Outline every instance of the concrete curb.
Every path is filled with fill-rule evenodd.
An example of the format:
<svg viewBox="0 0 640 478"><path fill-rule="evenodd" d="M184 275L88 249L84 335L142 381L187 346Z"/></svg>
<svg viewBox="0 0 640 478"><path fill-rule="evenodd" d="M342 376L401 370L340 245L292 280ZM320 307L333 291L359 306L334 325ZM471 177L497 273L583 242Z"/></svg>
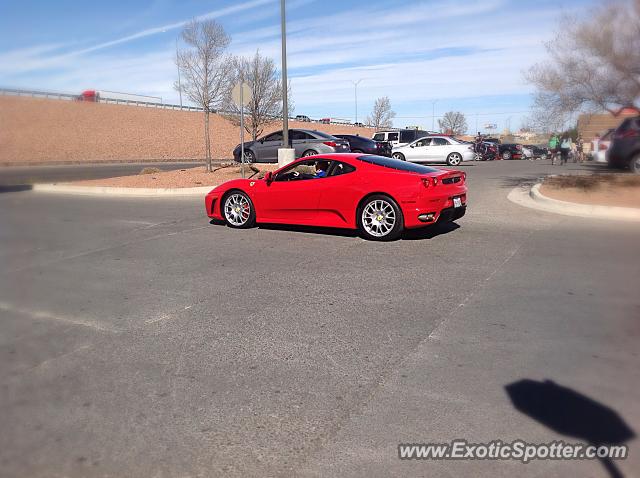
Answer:
<svg viewBox="0 0 640 478"><path fill-rule="evenodd" d="M521 186L515 188L508 194L508 200L525 207L568 216L579 217L601 220L612 220L632 222L640 222L640 209L620 207L581 204L557 200L543 195L540 191L541 183L537 183L529 189Z"/></svg>
<svg viewBox="0 0 640 478"><path fill-rule="evenodd" d="M32 190L37 192L65 194L120 197L155 197L168 196L172 197L189 196L204 196L216 186L210 186L190 188L138 188L116 187L103 187L79 186L64 184L44 183L42 184L34 184Z"/></svg>

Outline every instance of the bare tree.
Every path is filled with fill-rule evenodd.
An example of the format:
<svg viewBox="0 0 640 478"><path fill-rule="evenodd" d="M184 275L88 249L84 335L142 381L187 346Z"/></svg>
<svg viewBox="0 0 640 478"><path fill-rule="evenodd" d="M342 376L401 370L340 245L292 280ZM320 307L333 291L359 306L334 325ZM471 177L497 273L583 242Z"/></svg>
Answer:
<svg viewBox="0 0 640 478"><path fill-rule="evenodd" d="M235 58L236 82L243 81L248 84L252 92L252 98L245 110L245 129L252 137L254 141L263 132L265 127L282 117L282 86L280 73L276 68L273 59L261 56L258 50L251 59ZM227 117L235 125L240 125L240 107L234 103L229 95L226 101L226 110L230 113ZM291 99L289 97L289 111L294 111Z"/></svg>
<svg viewBox="0 0 640 478"><path fill-rule="evenodd" d="M382 128L387 128L392 127L393 123L392 121L396 114L391 108L391 106L389 98L385 96L375 100L373 111L366 119L367 124L377 129Z"/></svg>
<svg viewBox="0 0 640 478"><path fill-rule="evenodd" d="M180 91L194 103L202 108L204 113L204 130L207 171L211 172L211 143L209 123L210 112L214 112L222 106L230 88L230 75L232 71L232 60L224 53L230 42L230 38L226 33L222 26L213 20L199 21L193 20L182 30L182 39L189 48L177 51L176 62L181 75L181 82L175 84L175 88Z"/></svg>
<svg viewBox="0 0 640 478"><path fill-rule="evenodd" d="M533 114L540 119L556 117L556 124L550 125L551 129L558 129L558 123L564 124L568 116L580 111L599 111L606 110L614 114L622 107L640 107L640 0L617 0L606 4L594 10L588 18L583 19L566 17L561 23L561 29L555 39L546 44L550 60L534 65L526 74L526 79L537 88Z"/></svg>
<svg viewBox="0 0 640 478"><path fill-rule="evenodd" d="M466 133L468 128L465 116L463 113L459 112L450 111L444 114L443 118L438 120L439 127L441 131L445 133L457 135Z"/></svg>

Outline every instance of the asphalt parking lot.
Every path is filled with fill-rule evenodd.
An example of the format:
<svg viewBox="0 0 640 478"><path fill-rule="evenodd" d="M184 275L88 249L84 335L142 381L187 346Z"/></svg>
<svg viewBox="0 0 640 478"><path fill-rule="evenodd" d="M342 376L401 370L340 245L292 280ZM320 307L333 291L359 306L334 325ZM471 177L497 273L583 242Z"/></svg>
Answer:
<svg viewBox="0 0 640 478"><path fill-rule="evenodd" d="M522 380L551 381L612 409L637 434L640 429L639 282L637 253L640 226L613 222L598 222L529 210L506 200L508 192L519 184L558 170L541 160L465 164L469 187L469 211L457 224L411 232L394 243L373 243L344 232L277 227L236 230L208 223L201 199L114 199L52 195L29 191L0 193L0 424L0 476L462 476L608 476L599 461L538 461L524 465L516 461L399 461L398 443L441 443L461 437L471 442L523 439L528 442L581 441L585 438L565 435L517 410L504 387ZM623 474L634 474L640 467L636 438L628 442L631 457L615 464ZM578 416L564 421L577 426L592 417ZM569 164L565 169L579 174L581 167Z"/></svg>

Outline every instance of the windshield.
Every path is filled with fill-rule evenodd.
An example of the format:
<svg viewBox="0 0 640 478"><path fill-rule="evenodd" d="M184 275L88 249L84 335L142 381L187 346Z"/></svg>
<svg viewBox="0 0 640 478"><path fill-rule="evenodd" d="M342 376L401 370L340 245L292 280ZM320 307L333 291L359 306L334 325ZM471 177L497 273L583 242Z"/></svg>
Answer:
<svg viewBox="0 0 640 478"><path fill-rule="evenodd" d="M391 158L373 155L365 155L357 157L358 160L368 163L392 169L423 174L438 172L438 169Z"/></svg>

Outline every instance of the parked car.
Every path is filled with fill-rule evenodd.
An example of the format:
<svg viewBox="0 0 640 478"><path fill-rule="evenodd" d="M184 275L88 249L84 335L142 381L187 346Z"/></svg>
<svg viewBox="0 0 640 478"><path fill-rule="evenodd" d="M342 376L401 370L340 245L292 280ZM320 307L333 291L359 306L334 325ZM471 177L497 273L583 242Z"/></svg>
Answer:
<svg viewBox="0 0 640 478"><path fill-rule="evenodd" d="M307 122L311 122L311 120L308 116L304 115L296 115L295 119L296 121Z"/></svg>
<svg viewBox="0 0 640 478"><path fill-rule="evenodd" d="M392 148L390 144L386 142L381 142L357 135L341 134L336 134L335 137L343 139L349 142L351 152L357 153L374 154L382 156L391 157L392 152Z"/></svg>
<svg viewBox="0 0 640 478"><path fill-rule="evenodd" d="M515 160L522 159L523 156L522 151L522 146L518 144L498 144L498 149L500 157L504 160Z"/></svg>
<svg viewBox="0 0 640 478"><path fill-rule="evenodd" d="M364 127L364 124L360 122L355 122L354 125L356 127Z"/></svg>
<svg viewBox="0 0 640 478"><path fill-rule="evenodd" d="M592 160L599 163L607 163L607 152L611 144L611 138L616 129L608 129L599 139L595 139L592 141L591 156Z"/></svg>
<svg viewBox="0 0 640 478"><path fill-rule="evenodd" d="M346 140L340 139L320 131L303 129L289 129L289 138L291 143L291 147L295 149L295 158L320 154L350 152L349 144ZM282 147L283 137L282 130L269 134L255 141L245 142L245 155L248 162L277 162L278 153L278 149ZM240 161L241 151L240 145L237 145L233 152L235 161Z"/></svg>
<svg viewBox="0 0 640 478"><path fill-rule="evenodd" d="M331 122L331 118L321 118L319 121L320 123L325 124L330 124Z"/></svg>
<svg viewBox="0 0 640 478"><path fill-rule="evenodd" d="M473 145L466 142L459 141L449 136L440 135L436 136L427 136L404 146L394 147L392 157L398 159L413 162L432 162L445 163L451 166L455 166L459 164L463 161L471 161L475 159L475 154Z"/></svg>
<svg viewBox="0 0 640 478"><path fill-rule="evenodd" d="M625 119L612 135L612 139L607 156L608 166L616 168L629 168L634 174L640 174L640 116Z"/></svg>
<svg viewBox="0 0 640 478"><path fill-rule="evenodd" d="M546 158L547 154L547 149L540 146L534 145L522 145L521 148L522 157L526 159L539 159Z"/></svg>
<svg viewBox="0 0 640 478"><path fill-rule="evenodd" d="M420 138L433 134L427 131L414 129L406 129L402 130L396 130L380 131L375 133L372 138L373 140L378 141L389 142L393 147L406 145Z"/></svg>
<svg viewBox="0 0 640 478"><path fill-rule="evenodd" d="M458 219L465 215L467 191L464 172L432 168L374 155L350 154L330 154L300 159L273 172L267 172L263 179L236 179L224 183L207 194L205 200L206 214L212 218L225 221L232 228L247 228L262 222L354 229L358 229L365 238L373 240L392 240L398 238L404 229L415 228Z"/></svg>

